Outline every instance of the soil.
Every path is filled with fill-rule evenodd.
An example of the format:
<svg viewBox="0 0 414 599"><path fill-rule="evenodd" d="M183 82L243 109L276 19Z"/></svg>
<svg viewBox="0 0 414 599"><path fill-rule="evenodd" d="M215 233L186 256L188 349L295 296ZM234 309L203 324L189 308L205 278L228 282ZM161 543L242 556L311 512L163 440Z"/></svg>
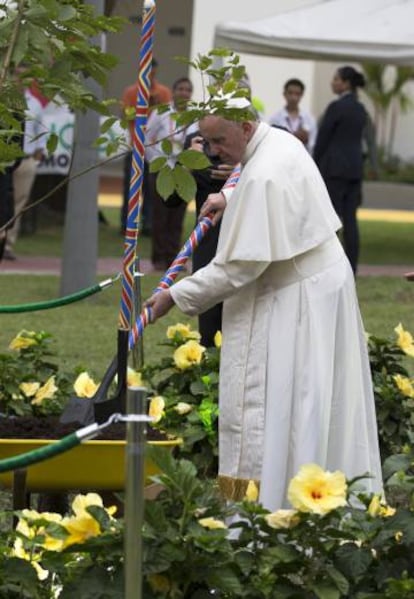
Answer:
<svg viewBox="0 0 414 599"><path fill-rule="evenodd" d="M5 439L59 439L82 428L79 423L63 424L59 422L59 417L47 417L4 417L0 418L0 438ZM98 436L93 440L125 440L126 434L126 427L124 423L116 423L108 427ZM158 431L148 427L147 432L147 440L161 440L166 439L164 435Z"/></svg>

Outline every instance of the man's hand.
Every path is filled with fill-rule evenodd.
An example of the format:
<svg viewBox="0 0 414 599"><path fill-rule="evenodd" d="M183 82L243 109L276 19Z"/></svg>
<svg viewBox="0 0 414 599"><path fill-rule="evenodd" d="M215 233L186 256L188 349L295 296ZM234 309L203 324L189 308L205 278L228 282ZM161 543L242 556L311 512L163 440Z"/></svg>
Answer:
<svg viewBox="0 0 414 599"><path fill-rule="evenodd" d="M294 134L302 143L306 145L308 143L309 137L309 132L305 129L301 127L300 126Z"/></svg>
<svg viewBox="0 0 414 599"><path fill-rule="evenodd" d="M234 168L234 166L228 164L222 163L223 164L219 164L216 168L211 168L210 170L210 174L212 179L223 180L227 180Z"/></svg>
<svg viewBox="0 0 414 599"><path fill-rule="evenodd" d="M174 302L171 296L170 290L166 289L164 290L158 291L151 296L148 300L144 302L144 306L151 308L152 314L151 323L155 322L159 318L165 315L173 306Z"/></svg>
<svg viewBox="0 0 414 599"><path fill-rule="evenodd" d="M226 207L226 200L224 194L221 192L217 193L209 194L206 200L202 206L200 212L200 218L209 215L213 212L212 221L214 226L219 222L222 217L224 211Z"/></svg>
<svg viewBox="0 0 414 599"><path fill-rule="evenodd" d="M202 137L200 136L195 136L191 139L191 143L190 145L191 149L196 151L203 152L204 150L204 141Z"/></svg>

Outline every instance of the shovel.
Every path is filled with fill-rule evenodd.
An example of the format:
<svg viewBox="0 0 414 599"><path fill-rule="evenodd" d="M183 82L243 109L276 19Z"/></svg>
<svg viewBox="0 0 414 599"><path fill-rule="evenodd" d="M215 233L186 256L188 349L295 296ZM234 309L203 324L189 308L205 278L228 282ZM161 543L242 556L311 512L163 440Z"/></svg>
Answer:
<svg viewBox="0 0 414 599"><path fill-rule="evenodd" d="M95 422L101 423L107 420L112 413L117 412L125 413L126 399L127 377L128 344L129 330L119 329L117 341L118 345L118 351L105 373L97 390L93 396L89 398L81 398L74 396L70 398L60 418L60 422L65 423L77 422L84 426ZM115 377L117 374L117 386L114 396L108 399L107 396L109 388Z"/></svg>

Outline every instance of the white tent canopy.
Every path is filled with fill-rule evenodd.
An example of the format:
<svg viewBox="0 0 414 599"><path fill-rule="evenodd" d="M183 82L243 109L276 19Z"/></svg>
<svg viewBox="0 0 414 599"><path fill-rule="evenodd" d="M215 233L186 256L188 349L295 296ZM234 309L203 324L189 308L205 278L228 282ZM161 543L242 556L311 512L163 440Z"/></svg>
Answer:
<svg viewBox="0 0 414 599"><path fill-rule="evenodd" d="M304 8L293 10L260 20L245 22L230 21L217 25L215 32L215 47L228 47L238 52L292 58L338 61L369 62L377 62L400 65L414 65L414 0L326 0L317 2Z"/></svg>

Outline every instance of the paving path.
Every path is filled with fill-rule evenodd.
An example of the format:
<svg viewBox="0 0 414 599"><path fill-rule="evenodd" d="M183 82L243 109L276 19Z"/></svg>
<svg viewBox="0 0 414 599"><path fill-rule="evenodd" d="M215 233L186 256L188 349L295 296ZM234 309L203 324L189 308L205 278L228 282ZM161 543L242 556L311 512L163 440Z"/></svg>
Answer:
<svg viewBox="0 0 414 599"><path fill-rule="evenodd" d="M45 274L60 275L61 269L61 259L56 257L28 256L19 257L14 261L4 261L0 263L0 274L22 274L41 275ZM406 273L414 270L414 265L370 265L360 264L358 272L359 276L379 276L402 277ZM97 273L99 276L108 275L113 276L122 270L122 264L120 259L114 258L99 258L97 268ZM161 275L161 271L154 271L151 261L143 259L140 262L142 272L146 274L157 272Z"/></svg>

